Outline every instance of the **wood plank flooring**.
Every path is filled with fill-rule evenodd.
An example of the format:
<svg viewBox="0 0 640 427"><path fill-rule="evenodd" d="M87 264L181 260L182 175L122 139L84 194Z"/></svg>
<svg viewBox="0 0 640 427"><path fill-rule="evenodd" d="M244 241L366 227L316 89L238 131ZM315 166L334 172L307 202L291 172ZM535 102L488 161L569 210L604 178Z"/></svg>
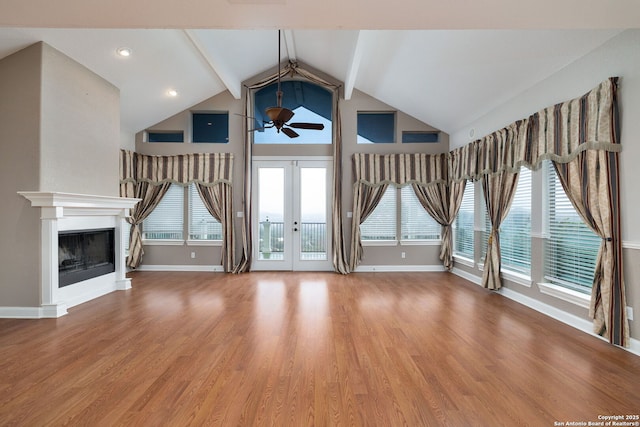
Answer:
<svg viewBox="0 0 640 427"><path fill-rule="evenodd" d="M248 274L135 272L132 290L115 292L71 309L68 315L57 319L28 320L0 319L0 426L525 426L551 426L573 421L596 422L599 415L640 414L640 358L448 273L361 273L344 276L332 273L252 273Z"/></svg>

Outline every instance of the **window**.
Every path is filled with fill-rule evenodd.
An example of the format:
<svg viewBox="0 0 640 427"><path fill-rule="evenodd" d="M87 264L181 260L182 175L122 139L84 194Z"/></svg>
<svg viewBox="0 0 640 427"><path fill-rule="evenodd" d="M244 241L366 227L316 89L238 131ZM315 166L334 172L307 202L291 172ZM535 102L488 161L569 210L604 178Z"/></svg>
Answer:
<svg viewBox="0 0 640 427"><path fill-rule="evenodd" d="M439 143L439 133L434 131L402 131L402 143Z"/></svg>
<svg viewBox="0 0 640 427"><path fill-rule="evenodd" d="M183 240L183 217L184 195L184 188L172 183L168 190L158 205L143 222L143 239L148 240Z"/></svg>
<svg viewBox="0 0 640 427"><path fill-rule="evenodd" d="M362 241L396 241L396 189L393 185L389 185L379 203L371 214L360 226Z"/></svg>
<svg viewBox="0 0 640 427"><path fill-rule="evenodd" d="M189 186L189 240L222 240L222 230L221 223L214 218L205 207L194 183Z"/></svg>
<svg viewBox="0 0 640 427"><path fill-rule="evenodd" d="M559 181L552 163L547 162L548 204L548 238L546 242L545 259L545 279L555 284L584 293L590 293L594 277L595 266L601 240L581 219L566 195Z"/></svg>
<svg viewBox="0 0 640 427"><path fill-rule="evenodd" d="M400 192L401 200L401 239L407 241L432 240L439 240L440 236L441 226L427 212L419 201L411 184L401 188Z"/></svg>
<svg viewBox="0 0 640 427"><path fill-rule="evenodd" d="M502 270L506 270L530 276L531 268L531 189L532 172L523 166L520 170L517 187L507 216L502 222L500 229L500 246ZM482 204L485 214L485 230L482 236L482 244L483 250L482 261L486 258L488 240L491 230L491 223L483 196Z"/></svg>
<svg viewBox="0 0 640 427"><path fill-rule="evenodd" d="M147 131L147 138L148 142L153 143L180 143L184 142L184 131Z"/></svg>
<svg viewBox="0 0 640 427"><path fill-rule="evenodd" d="M227 143L229 138L229 123L228 112L208 112L210 113L192 112L192 142L197 143Z"/></svg>
<svg viewBox="0 0 640 427"><path fill-rule="evenodd" d="M530 275L531 269L531 189L532 173L529 169L522 167L520 170L516 192L507 216L503 221L500 228L500 240L502 268L508 270L527 275Z"/></svg>
<svg viewBox="0 0 640 427"><path fill-rule="evenodd" d="M357 112L357 143L361 144L376 143L395 143L395 112Z"/></svg>
<svg viewBox="0 0 640 427"><path fill-rule="evenodd" d="M333 94L320 85L304 81L295 80L281 81L282 101L282 106L294 112L294 117L287 122L292 123L317 123L325 125L323 130L295 129L299 136L295 138L290 138L282 132L278 133L276 128L263 128L270 120L266 113L266 109L277 105L277 82L267 86L257 91L254 96L253 118L255 117L253 138L254 144L332 144L333 139L332 124L333 102Z"/></svg>
<svg viewBox="0 0 640 427"><path fill-rule="evenodd" d="M453 224L454 255L460 256L470 259L474 259L474 182L467 182L460 208Z"/></svg>

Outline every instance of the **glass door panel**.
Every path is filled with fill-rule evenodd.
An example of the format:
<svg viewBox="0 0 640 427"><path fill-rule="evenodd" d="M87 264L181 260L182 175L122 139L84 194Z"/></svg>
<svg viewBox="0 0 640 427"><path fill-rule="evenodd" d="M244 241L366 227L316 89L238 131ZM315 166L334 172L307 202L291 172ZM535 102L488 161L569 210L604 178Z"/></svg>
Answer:
<svg viewBox="0 0 640 427"><path fill-rule="evenodd" d="M253 171L253 194L254 252L252 270L303 270L332 271L330 244L331 230L330 224L331 214L330 206L331 172L331 160L293 160L287 161L265 160L255 160Z"/></svg>
<svg viewBox="0 0 640 427"><path fill-rule="evenodd" d="M300 175L299 179L300 185L300 224L298 237L299 251L299 260L328 260L327 245L327 169L323 167L301 167L299 170Z"/></svg>

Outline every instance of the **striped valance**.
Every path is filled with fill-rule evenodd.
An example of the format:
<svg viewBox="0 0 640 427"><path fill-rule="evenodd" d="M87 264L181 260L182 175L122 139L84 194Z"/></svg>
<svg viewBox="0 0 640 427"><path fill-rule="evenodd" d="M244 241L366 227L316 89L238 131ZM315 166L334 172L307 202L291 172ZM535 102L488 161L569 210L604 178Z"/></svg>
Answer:
<svg viewBox="0 0 640 427"><path fill-rule="evenodd" d="M452 181L457 182L465 180L474 180L477 176L477 143L472 143L451 151L448 158L448 173Z"/></svg>
<svg viewBox="0 0 640 427"><path fill-rule="evenodd" d="M220 183L232 183L233 153L199 153L168 156L157 156L141 154L121 149L120 158L120 183L131 182L135 183L145 181L155 185L170 182L185 186L195 182L207 186L211 186Z"/></svg>
<svg viewBox="0 0 640 427"><path fill-rule="evenodd" d="M449 176L454 182L466 179L479 179L482 174L495 173L505 170L517 172L523 164L532 169L538 169L544 160L548 159L561 163L568 163L583 151L593 149L617 152L622 149L617 140L618 130L617 103L617 78L610 78L583 96L547 108L456 150L450 152Z"/></svg>
<svg viewBox="0 0 640 427"><path fill-rule="evenodd" d="M430 184L447 182L447 153L433 155L417 153L413 154L391 154L383 155L377 154L355 153L353 157L353 163L354 183L375 186L385 184L391 184L399 186L416 183L426 186Z"/></svg>

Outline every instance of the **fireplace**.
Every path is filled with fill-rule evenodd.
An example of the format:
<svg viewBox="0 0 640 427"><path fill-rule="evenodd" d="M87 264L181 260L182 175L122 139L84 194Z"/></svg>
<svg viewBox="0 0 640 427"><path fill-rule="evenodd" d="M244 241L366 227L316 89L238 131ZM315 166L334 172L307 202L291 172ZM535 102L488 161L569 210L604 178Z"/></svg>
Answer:
<svg viewBox="0 0 640 427"><path fill-rule="evenodd" d="M114 235L115 228L96 230L83 230L59 232L58 237L58 270L59 278L57 286L62 287L114 272L115 268Z"/></svg>
<svg viewBox="0 0 640 427"><path fill-rule="evenodd" d="M120 197L53 192L18 192L28 199L33 207L40 209L41 224L40 283L40 306L21 314L21 317L58 317L67 314L67 309L114 291L131 289L131 279L126 277L125 253L125 222L130 210L140 200Z"/></svg>

